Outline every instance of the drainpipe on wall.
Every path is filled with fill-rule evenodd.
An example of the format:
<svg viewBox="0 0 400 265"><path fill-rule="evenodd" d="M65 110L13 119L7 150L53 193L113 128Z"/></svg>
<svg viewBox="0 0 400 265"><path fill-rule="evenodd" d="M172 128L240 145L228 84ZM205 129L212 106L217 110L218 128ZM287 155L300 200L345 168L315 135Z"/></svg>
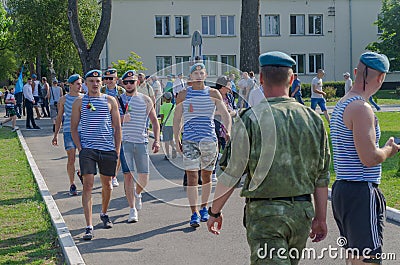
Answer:
<svg viewBox="0 0 400 265"><path fill-rule="evenodd" d="M350 46L349 50L350 54L349 58L350 62L349 60L350 71L353 72L352 60L353 54L353 49L352 32L352 0L349 0L349 27L350 35L349 42Z"/></svg>

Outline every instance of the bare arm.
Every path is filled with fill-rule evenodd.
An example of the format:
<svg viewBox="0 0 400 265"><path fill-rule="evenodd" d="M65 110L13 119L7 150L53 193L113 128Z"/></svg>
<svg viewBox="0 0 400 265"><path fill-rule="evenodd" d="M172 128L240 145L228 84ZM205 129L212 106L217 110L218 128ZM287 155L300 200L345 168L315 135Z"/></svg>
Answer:
<svg viewBox="0 0 400 265"><path fill-rule="evenodd" d="M177 95L176 100L176 105L174 114L173 127L174 136L176 143L177 151L180 152L182 151L181 146L181 138L180 136L182 124L183 106L183 102L186 96L186 91L182 91Z"/></svg>
<svg viewBox="0 0 400 265"><path fill-rule="evenodd" d="M318 85L316 84L312 84L313 93L314 92L318 94L325 95L327 94L325 92L321 90L321 91L317 89L318 87Z"/></svg>
<svg viewBox="0 0 400 265"><path fill-rule="evenodd" d="M394 156L399 150L400 146L395 144L392 136L382 148L376 147L375 122L375 116L372 109L367 102L359 101L355 101L346 108L343 115L344 122L347 128L353 131L354 144L361 162L367 167L371 167L379 164L383 162L388 158Z"/></svg>
<svg viewBox="0 0 400 265"><path fill-rule="evenodd" d="M108 102L110 106L110 112L112 120L112 126L114 130L114 142L117 155L119 156L120 152L122 138L122 134L120 118L118 105L116 100L114 97L108 96L107 95Z"/></svg>
<svg viewBox="0 0 400 265"><path fill-rule="evenodd" d="M154 139L155 139L153 143L152 148L153 153L157 153L159 151L160 147L160 125L158 121L156 113L154 107L153 102L148 96L146 99L147 108L149 111L149 118L152 124L153 131L154 135Z"/></svg>
<svg viewBox="0 0 400 265"><path fill-rule="evenodd" d="M231 130L232 123L230 114L229 113L220 93L216 90L215 89L211 89L210 91L210 95L213 99L215 103L217 109L220 115L221 115L222 123L224 126L226 128L228 137L229 137Z"/></svg>
<svg viewBox="0 0 400 265"><path fill-rule="evenodd" d="M299 85L297 86L296 87L294 91L293 91L291 95L292 97L299 91L300 87Z"/></svg>
<svg viewBox="0 0 400 265"><path fill-rule="evenodd" d="M64 104L66 99L65 96L62 96L59 101L58 104L58 111L55 126L55 130L52 142L52 144L56 146L58 145L58 141L57 137L60 130L62 119L64 112Z"/></svg>
<svg viewBox="0 0 400 265"><path fill-rule="evenodd" d="M72 106L71 119L71 135L74 143L78 150L79 151L81 151L82 147L81 146L80 137L78 131L78 124L79 126L81 112L82 100L83 99L80 98L76 99Z"/></svg>
<svg viewBox="0 0 400 265"><path fill-rule="evenodd" d="M314 193L315 216L312 222L311 231L309 236L313 239L312 242L317 242L321 241L326 238L327 234L326 214L327 212L328 189L327 187L316 187Z"/></svg>

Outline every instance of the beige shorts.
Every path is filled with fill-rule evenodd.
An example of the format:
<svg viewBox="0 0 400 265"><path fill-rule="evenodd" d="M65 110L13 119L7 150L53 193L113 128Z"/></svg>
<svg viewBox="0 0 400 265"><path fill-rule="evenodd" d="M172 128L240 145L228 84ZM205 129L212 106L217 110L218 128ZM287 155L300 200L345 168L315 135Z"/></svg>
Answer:
<svg viewBox="0 0 400 265"><path fill-rule="evenodd" d="M183 164L185 170L194 171L200 170L200 169L209 171L213 171L216 163L218 153L217 150L218 146L217 142L195 142L186 140L182 142L183 156Z"/></svg>

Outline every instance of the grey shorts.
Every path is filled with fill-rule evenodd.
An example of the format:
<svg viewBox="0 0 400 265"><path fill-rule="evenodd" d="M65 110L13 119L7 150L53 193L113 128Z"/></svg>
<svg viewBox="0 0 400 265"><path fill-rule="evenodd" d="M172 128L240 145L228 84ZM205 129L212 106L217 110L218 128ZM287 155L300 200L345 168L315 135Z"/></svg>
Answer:
<svg viewBox="0 0 400 265"><path fill-rule="evenodd" d="M58 109L56 105L52 104L51 106L50 104L50 118L52 119L56 119L58 113Z"/></svg>
<svg viewBox="0 0 400 265"><path fill-rule="evenodd" d="M218 146L217 142L196 142L184 140L182 141L183 157L183 164L185 170L196 171L202 169L202 170L213 171L214 169L218 154L217 150Z"/></svg>
<svg viewBox="0 0 400 265"><path fill-rule="evenodd" d="M134 172L136 166L136 172L142 174L149 174L149 156L147 148L148 143L134 143L123 141L121 151L123 148L123 153L120 157L123 174L124 173Z"/></svg>
<svg viewBox="0 0 400 265"><path fill-rule="evenodd" d="M169 141L172 141L173 139L173 127L171 126L165 126L166 127L163 127L162 134L163 138L162 136L163 141L162 139L163 142Z"/></svg>

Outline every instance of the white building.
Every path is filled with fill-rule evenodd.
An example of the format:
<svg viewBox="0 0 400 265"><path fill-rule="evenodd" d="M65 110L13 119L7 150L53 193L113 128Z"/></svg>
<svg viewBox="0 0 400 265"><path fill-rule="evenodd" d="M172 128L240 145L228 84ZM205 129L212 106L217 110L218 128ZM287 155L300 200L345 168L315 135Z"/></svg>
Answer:
<svg viewBox="0 0 400 265"><path fill-rule="evenodd" d="M227 69L222 65L209 63L216 61L239 67L240 30L247 30L240 27L241 0L204 0L200 1L188 0L113 0L112 19L108 40L101 57L101 65L104 70L119 59L126 59L132 50L141 56L149 75L159 71L159 75L164 76L170 73L188 72L187 65L161 70L166 67L189 60L192 54L191 39L193 32L197 29L203 36L203 54L208 65L208 72L211 77L223 74ZM343 80L343 72L352 72L365 48L369 43L377 40L379 31L375 23L381 8L381 0L260 0L261 35L260 40L261 53L274 50L279 50L291 55L297 62L296 70L303 82L310 82L319 67L326 70L326 80ZM392 78L388 75L388 82Z"/></svg>

